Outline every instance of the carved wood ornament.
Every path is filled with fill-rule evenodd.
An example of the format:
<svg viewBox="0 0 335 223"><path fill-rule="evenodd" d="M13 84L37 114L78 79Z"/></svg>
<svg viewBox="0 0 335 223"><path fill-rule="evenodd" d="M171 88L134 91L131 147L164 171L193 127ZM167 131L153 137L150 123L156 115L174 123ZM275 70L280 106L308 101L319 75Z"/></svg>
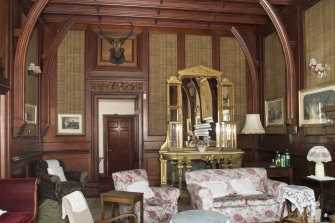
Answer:
<svg viewBox="0 0 335 223"><path fill-rule="evenodd" d="M93 82L91 83L92 87L92 92L106 93L125 92L143 92L144 84L143 82Z"/></svg>

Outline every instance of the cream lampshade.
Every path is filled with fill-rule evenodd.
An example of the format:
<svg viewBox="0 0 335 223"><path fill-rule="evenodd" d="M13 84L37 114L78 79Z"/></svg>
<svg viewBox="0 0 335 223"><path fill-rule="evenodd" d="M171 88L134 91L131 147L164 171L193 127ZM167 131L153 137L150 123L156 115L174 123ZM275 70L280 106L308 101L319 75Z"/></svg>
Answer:
<svg viewBox="0 0 335 223"><path fill-rule="evenodd" d="M255 138L254 134L264 134L265 132L265 131L260 120L260 114L246 114L246 119L245 124L242 130L242 134L252 134L252 141L253 159L255 161L257 161L256 153Z"/></svg>
<svg viewBox="0 0 335 223"><path fill-rule="evenodd" d="M243 129L242 130L242 134L264 134L265 132L265 131L261 123L260 118L260 114L246 114L246 121Z"/></svg>
<svg viewBox="0 0 335 223"><path fill-rule="evenodd" d="M307 160L310 161L316 162L315 169L315 176L318 177L324 177L325 175L324 166L323 162L328 162L332 160L330 153L327 148L326 148L322 146L313 146L309 151L307 155Z"/></svg>

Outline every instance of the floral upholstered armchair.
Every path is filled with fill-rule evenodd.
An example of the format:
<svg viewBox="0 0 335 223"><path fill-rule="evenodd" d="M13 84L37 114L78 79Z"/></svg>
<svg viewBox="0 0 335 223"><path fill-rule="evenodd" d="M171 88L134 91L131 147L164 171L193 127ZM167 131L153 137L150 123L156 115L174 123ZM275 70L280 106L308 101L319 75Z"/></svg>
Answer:
<svg viewBox="0 0 335 223"><path fill-rule="evenodd" d="M150 187L150 192L147 197L147 190L144 194L144 223L157 223L167 221L176 213L178 212L178 200L180 193L179 189L168 187ZM137 183L148 182L147 172L143 169L136 169L134 170L116 172L112 174L115 189L119 191L133 191L129 189ZM120 213L130 213L130 207L125 205L120 205ZM140 206L138 202L135 206L135 212L140 220ZM132 192L142 192L137 190Z"/></svg>
<svg viewBox="0 0 335 223"><path fill-rule="evenodd" d="M59 164L59 168L62 173L60 174L57 172L52 173L48 173L50 164L48 165L49 161L41 160L35 163L34 168L34 172L35 176L39 178L40 182L38 190L39 199L50 199L58 201L62 200L63 196L75 191L80 191L84 192L86 188L86 184L88 173L85 171L71 170L65 169L64 164L61 160L51 160L54 162Z"/></svg>
<svg viewBox="0 0 335 223"><path fill-rule="evenodd" d="M262 168L238 168L236 169L210 169L193 171L185 173L185 177L188 191L190 195L192 207L197 209L221 212L230 218L230 223L269 222L275 222L279 220L281 215L282 205L277 199L280 187L288 184L281 182L268 179L266 170Z"/></svg>

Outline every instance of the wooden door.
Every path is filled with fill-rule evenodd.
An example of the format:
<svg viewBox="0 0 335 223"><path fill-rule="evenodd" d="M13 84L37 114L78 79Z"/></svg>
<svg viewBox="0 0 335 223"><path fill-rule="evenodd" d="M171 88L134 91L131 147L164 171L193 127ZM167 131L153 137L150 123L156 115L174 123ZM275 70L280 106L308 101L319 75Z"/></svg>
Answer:
<svg viewBox="0 0 335 223"><path fill-rule="evenodd" d="M104 115L104 132L105 140L104 159L104 168L106 176L111 176L114 172L138 168L138 162L136 148L135 138L136 131L134 127L137 126L135 122L136 118L135 116L126 116L116 115L110 116Z"/></svg>

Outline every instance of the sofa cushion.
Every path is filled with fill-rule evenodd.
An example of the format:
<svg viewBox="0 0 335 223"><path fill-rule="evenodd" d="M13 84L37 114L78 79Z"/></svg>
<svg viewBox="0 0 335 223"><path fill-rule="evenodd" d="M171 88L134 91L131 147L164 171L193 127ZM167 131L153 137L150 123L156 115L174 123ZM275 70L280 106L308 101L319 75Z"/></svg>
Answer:
<svg viewBox="0 0 335 223"><path fill-rule="evenodd" d="M244 196L235 194L231 195L225 196L224 197L216 198L213 200L213 206L216 208L221 208L237 206L246 205L246 201Z"/></svg>
<svg viewBox="0 0 335 223"><path fill-rule="evenodd" d="M148 199L154 197L154 194L152 190L149 186L148 181L137 181L127 186L127 191L132 192L137 192L144 193L144 199Z"/></svg>
<svg viewBox="0 0 335 223"><path fill-rule="evenodd" d="M229 192L227 190L227 184L225 182L215 181L209 181L207 182L203 182L199 184L199 186L207 188L210 190L213 196L213 198L223 197L229 194ZM199 194L203 192L201 191L205 188L201 189L200 188Z"/></svg>
<svg viewBox="0 0 335 223"><path fill-rule="evenodd" d="M237 194L244 195L251 195L262 194L262 193L258 191L257 192L255 187L249 178L246 178L242 179L232 179L230 182L233 189Z"/></svg>

